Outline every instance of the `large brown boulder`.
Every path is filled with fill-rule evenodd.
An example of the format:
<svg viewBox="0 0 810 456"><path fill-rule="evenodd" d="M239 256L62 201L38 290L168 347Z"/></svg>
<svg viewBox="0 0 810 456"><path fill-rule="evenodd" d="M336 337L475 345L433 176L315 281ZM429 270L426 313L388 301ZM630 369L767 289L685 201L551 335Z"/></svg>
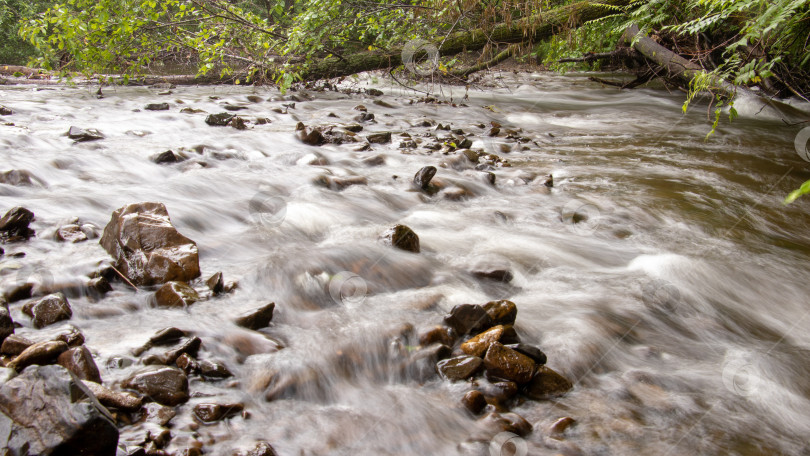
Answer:
<svg viewBox="0 0 810 456"><path fill-rule="evenodd" d="M81 455L112 456L116 454L118 431L108 411L102 406L84 384L61 366L33 366L26 369L19 375L0 386L0 447L7 450L2 454L23 455Z"/></svg>
<svg viewBox="0 0 810 456"><path fill-rule="evenodd" d="M136 285L150 285L161 284L171 281L180 281L187 282L200 276L198 250L195 242L179 233L171 223L166 207L161 203L143 202L128 205L116 210L104 230L100 243L114 258L116 268Z"/></svg>

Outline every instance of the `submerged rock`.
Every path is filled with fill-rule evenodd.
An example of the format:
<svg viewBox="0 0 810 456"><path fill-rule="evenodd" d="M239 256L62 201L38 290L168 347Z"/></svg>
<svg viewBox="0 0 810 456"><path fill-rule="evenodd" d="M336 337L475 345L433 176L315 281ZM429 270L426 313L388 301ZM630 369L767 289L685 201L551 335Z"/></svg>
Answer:
<svg viewBox="0 0 810 456"><path fill-rule="evenodd" d="M0 446L11 455L84 455L115 456L118 440L118 431L109 413L96 399L92 392L82 383L61 366L43 366L28 368L19 375L0 386Z"/></svg>
<svg viewBox="0 0 810 456"><path fill-rule="evenodd" d="M0 115L4 116L13 114L13 110L5 106L1 105L0 106Z"/></svg>
<svg viewBox="0 0 810 456"><path fill-rule="evenodd" d="M57 293L48 295L37 301L32 301L23 305L22 312L31 317L33 326L38 329L55 323L61 321L70 319L72 316L72 310L65 295L61 293Z"/></svg>
<svg viewBox="0 0 810 456"><path fill-rule="evenodd" d="M179 233L172 224L165 206L161 203L146 202L127 205L113 212L111 219L105 228L100 241L101 245L114 258L116 268L136 285L150 285L161 284L171 281L190 281L200 276L198 253L196 243Z"/></svg>
<svg viewBox="0 0 810 456"><path fill-rule="evenodd" d="M419 237L412 229L404 225L395 225L384 232L381 236L381 238L385 244L391 246L407 251L415 253L420 253L420 248Z"/></svg>
<svg viewBox="0 0 810 456"><path fill-rule="evenodd" d="M30 186L34 185L32 180L33 174L25 170L13 169L0 173L0 183L15 186Z"/></svg>

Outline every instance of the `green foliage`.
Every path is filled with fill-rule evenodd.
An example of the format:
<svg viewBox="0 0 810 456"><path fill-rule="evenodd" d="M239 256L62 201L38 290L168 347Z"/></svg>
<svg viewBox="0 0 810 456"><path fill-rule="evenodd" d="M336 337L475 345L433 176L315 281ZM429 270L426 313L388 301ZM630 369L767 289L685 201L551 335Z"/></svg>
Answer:
<svg viewBox="0 0 810 456"><path fill-rule="evenodd" d="M805 181L800 187L800 188L790 193L784 201L784 204L789 204L793 202L800 197L809 193L810 193L810 181Z"/></svg>
<svg viewBox="0 0 810 456"><path fill-rule="evenodd" d="M42 9L47 7L47 3L39 0L35 1L11 0L0 0L0 63L16 65L22 65L26 63L28 59L35 54L35 50L33 46L18 36L19 26L20 22L33 15Z"/></svg>

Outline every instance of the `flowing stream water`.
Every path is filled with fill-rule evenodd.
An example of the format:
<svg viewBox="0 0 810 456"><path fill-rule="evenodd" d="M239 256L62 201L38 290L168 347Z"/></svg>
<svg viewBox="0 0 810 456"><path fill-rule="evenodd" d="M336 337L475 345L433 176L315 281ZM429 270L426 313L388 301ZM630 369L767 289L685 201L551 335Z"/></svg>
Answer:
<svg viewBox="0 0 810 456"><path fill-rule="evenodd" d="M207 454L223 454L265 438L282 455L424 455L491 454L486 439L474 439L477 420L458 405L469 383L403 378L392 367L397 350L412 350L413 340L393 337L406 322L419 331L436 324L456 304L508 299L519 306L516 329L523 341L539 345L548 356L548 365L576 383L571 393L554 401L518 403L512 408L535 426L525 440L527 454L649 455L808 455L810 426L810 276L806 268L810 258L809 199L782 206L784 196L810 177L810 165L797 154L793 141L802 126L790 126L754 104L738 101L740 118L704 139L710 127L704 103L682 115L683 94L653 88L623 91L590 82L585 75L508 74L484 91L442 86L438 97L464 106L420 102L421 94L367 78L353 84L385 90L381 97L327 91L280 94L269 89L233 86L177 87L167 96L147 87L105 88L103 100L84 87L0 86L0 103L16 111L0 125L0 170L26 169L36 177L34 186L0 185L0 211L21 205L35 212L37 238L5 246L0 278L5 287L29 273L61 282L78 281L110 258L95 240L75 244L55 242L52 232L74 216L103 229L115 208L139 201L165 202L175 227L198 244L203 279L218 271L239 284L236 291L199 302L185 310L151 308L149 289L134 290L121 281L101 300L72 296L72 324L82 331L108 385L117 383L142 366L110 363L116 356L138 361L131 353L159 329L174 325L202 337L204 358L223 360L236 376L221 382L191 381L192 398L172 421L173 449L198 439ZM310 126L352 123L359 103L377 116L360 134L393 131L393 142L357 152L357 144L307 146L294 136L297 121ZM429 142L425 134L450 134L420 125L425 119L465 130L476 149L497 154L512 165L481 171L460 155L399 147L402 131ZM249 414L204 427L194 424L188 411L195 403L212 400L242 402ZM241 117L272 120L244 131L205 125L205 113L180 113L184 106L219 113L225 103L244 105ZM426 195L411 188L413 174L428 164L439 168L435 179L449 188L464 188L465 199ZM381 245L378 236L394 223L406 224L420 236L419 255ZM275 301L273 326L257 333L231 322L239 313ZM312 183L326 173L335 177L362 176L368 183L336 191ZM76 144L64 135L70 126L99 129L106 139ZM492 120L521 133L524 144L485 135ZM562 438L550 438L546 426L565 415L578 421ZM149 157L171 148L190 157L180 164L157 165ZM305 380L272 400L265 399L276 378ZM477 277L470 272L482 268L509 270L510 282ZM18 334L35 333L15 304L11 314L25 326ZM169 111L146 111L146 103L169 102ZM285 113L271 111L293 98L299 101ZM554 175L553 189L542 185L547 174ZM486 171L496 174L495 186L488 184ZM121 442L133 431L123 426ZM250 103L249 94L268 100Z"/></svg>

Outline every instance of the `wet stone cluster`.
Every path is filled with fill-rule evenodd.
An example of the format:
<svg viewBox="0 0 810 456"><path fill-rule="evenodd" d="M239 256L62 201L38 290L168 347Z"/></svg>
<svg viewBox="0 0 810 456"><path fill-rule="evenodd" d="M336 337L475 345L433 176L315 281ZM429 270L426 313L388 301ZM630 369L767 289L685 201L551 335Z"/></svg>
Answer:
<svg viewBox="0 0 810 456"><path fill-rule="evenodd" d="M521 416L510 411L511 407L527 400L544 401L563 396L573 388L571 381L547 366L547 357L539 347L521 342L520 337L514 328L518 309L513 302L506 300L490 301L484 305L470 304L457 305L444 318L442 324L420 331L418 338L422 353L431 353L430 357L415 355L416 359L430 359L437 374L449 382L463 382L469 385L469 390L460 399L461 404L471 414L480 416L481 431L490 437L500 432L511 432L520 436L525 436L532 432L533 426Z"/></svg>
<svg viewBox="0 0 810 456"><path fill-rule="evenodd" d="M114 212L99 241L112 257L112 264L104 264L82 283L60 283L50 280L47 273L24 275L0 296L0 430L0 445L12 454L165 455L189 456L205 454L205 445L196 432L197 428L236 416L250 418L244 404L212 398L195 401L191 407L182 407L198 394L194 385L230 381L234 375L225 363L206 354L204 341L189 331L172 326L159 331L134 351L107 359L107 369L129 369L133 372L121 381L109 383L102 378L92 346L88 346L81 331L69 323L73 316L69 295L100 298L115 287L136 287L152 291L151 304L161 307L185 307L236 288L235 282L224 282L222 272L202 281L196 244L176 231L163 204L146 202L128 205ZM28 225L36 219L32 212L19 206L8 211L0 220L0 235L5 244L23 242L36 234ZM73 243L99 237L97 226L74 219L54 230L55 241ZM253 331L267 327L273 319L274 302L253 309L235 319L234 324ZM270 443L258 440L255 445L233 455L268 456L277 454ZM185 415L181 429L174 429L172 423L181 412ZM25 320L14 321L12 314L24 315ZM25 335L16 334L19 328L27 328Z"/></svg>

